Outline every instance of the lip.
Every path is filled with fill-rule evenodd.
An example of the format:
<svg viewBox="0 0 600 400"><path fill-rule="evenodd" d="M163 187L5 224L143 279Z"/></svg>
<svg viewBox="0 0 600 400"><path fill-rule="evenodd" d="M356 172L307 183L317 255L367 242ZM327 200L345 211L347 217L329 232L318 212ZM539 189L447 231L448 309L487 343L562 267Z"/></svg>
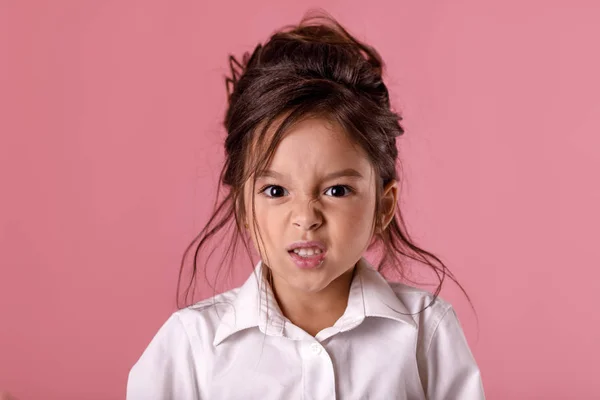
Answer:
<svg viewBox="0 0 600 400"><path fill-rule="evenodd" d="M326 247L323 242L317 241L302 241L300 242L296 242L287 247L288 254L289 254L292 260L296 265L298 267L302 269L314 269L320 266L323 262L325 258L327 252ZM317 248L321 250L321 254L317 254L307 257L303 257L295 253L293 250L304 248Z"/></svg>
<svg viewBox="0 0 600 400"><path fill-rule="evenodd" d="M286 249L288 252L292 251L296 249L307 248L317 248L323 252L325 252L326 248L323 242L319 241L297 241L299 242L295 242L287 247Z"/></svg>

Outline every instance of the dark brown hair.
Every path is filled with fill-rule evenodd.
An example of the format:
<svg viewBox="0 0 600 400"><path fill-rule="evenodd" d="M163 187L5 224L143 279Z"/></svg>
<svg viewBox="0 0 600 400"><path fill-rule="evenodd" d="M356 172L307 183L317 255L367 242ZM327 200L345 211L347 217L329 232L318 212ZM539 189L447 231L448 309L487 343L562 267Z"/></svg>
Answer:
<svg viewBox="0 0 600 400"><path fill-rule="evenodd" d="M245 209L244 184L254 176L267 167L278 145L290 127L302 119L311 116L320 116L340 125L352 140L365 150L378 176L375 215L379 215L381 194L386 184L393 180L399 181L396 166L401 167L395 140L404 133L400 115L392 110L388 90L382 79L384 65L380 56L374 48L356 39L334 19L323 12L307 14L297 26L288 26L274 33L265 44L258 44L251 54L245 53L240 63L234 56L228 57L232 75L226 79L228 102L224 123L227 133L225 144L226 158L219 180L221 192L216 195L214 211L208 222L184 253L178 283L178 305L186 257L196 244L192 268L187 286L183 294L186 303L191 304L193 300L199 257L208 250L201 262L207 280L207 266L218 245L225 245L224 257L219 261L218 278L222 268L235 265L239 244L243 245L253 266L249 237L244 231ZM442 261L433 254L418 247L408 234L398 203L395 217L384 230L378 217L374 221L380 257L377 267L381 273L393 272L403 280L414 283L408 276L406 262L410 259L429 266L437 277L438 283L434 293L434 300L438 295L447 276L454 281L466 295L465 291ZM277 121L277 127L274 134L267 136L267 131ZM253 215L254 219L254 202L251 198ZM252 148L256 142L259 150Z"/></svg>

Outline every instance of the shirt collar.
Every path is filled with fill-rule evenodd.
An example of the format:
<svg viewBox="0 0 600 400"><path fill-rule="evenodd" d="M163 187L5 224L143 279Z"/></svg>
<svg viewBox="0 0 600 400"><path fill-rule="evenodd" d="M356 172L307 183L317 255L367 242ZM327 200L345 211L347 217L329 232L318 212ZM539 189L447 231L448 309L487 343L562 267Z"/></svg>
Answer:
<svg viewBox="0 0 600 400"><path fill-rule="evenodd" d="M216 346L232 335L243 330L258 326L262 333L273 336L284 336L285 319L276 301L271 287L266 278L266 271L261 260L256 266L253 272L243 285L239 288L235 299L232 304L223 315L217 328L213 344ZM355 274L350 289L347 309L334 326L340 331L350 330L367 317L376 317L387 318L404 323L416 328L416 324L405 306L399 299L383 276L371 266L366 259L362 258L357 262Z"/></svg>
<svg viewBox="0 0 600 400"><path fill-rule="evenodd" d="M357 265L359 274L358 275L359 280L352 281L351 290L356 286L356 291L361 290L365 317L380 317L395 320L409 325L416 329L417 327L415 320L404 304L398 297L386 279L365 259L361 258ZM354 312L358 309L358 305L347 309L347 313ZM354 298L360 298L356 294Z"/></svg>
<svg viewBox="0 0 600 400"><path fill-rule="evenodd" d="M240 331L250 328L258 326L261 331L266 334L276 336L282 336L284 324L284 317L276 301L271 287L266 278L266 271L261 260L260 260L250 276L246 281L238 290L235 298L222 316L216 331L213 343L216 346L230 336Z"/></svg>

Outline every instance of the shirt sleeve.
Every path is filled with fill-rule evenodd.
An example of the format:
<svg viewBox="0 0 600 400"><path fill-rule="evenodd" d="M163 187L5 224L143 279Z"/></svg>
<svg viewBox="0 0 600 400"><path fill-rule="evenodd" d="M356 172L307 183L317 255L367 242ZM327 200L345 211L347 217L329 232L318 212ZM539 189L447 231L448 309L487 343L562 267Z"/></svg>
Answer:
<svg viewBox="0 0 600 400"><path fill-rule="evenodd" d="M178 314L174 313L159 330L141 356L129 372L126 396L126 400L200 400L197 384L195 362L187 334Z"/></svg>
<svg viewBox="0 0 600 400"><path fill-rule="evenodd" d="M485 397L479 369L469 347L456 313L452 307L448 307L434 332L429 346L426 350L424 364L422 368L425 375L425 389L427 399L432 400L452 399L471 400L484 400Z"/></svg>

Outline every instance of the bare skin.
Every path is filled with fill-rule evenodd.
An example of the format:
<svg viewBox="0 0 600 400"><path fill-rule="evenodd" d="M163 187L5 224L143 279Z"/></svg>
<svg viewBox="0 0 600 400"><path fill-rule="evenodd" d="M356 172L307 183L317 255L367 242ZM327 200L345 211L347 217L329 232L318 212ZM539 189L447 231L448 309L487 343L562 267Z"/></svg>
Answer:
<svg viewBox="0 0 600 400"><path fill-rule="evenodd" d="M251 203L246 204L248 231L255 246L272 272L273 289L281 311L291 322L314 336L320 331L333 325L343 314L346 308L354 267L375 236L375 217L385 226L392 220L397 199L397 184L394 180L385 187L382 197L382 214L375 216L376 194L376 180L375 171L364 150L350 140L348 136L339 126L322 119L312 118L300 122L289 131L279 145L265 175L257 177L254 194L250 181L245 188L245 199L255 198L256 226L252 217ZM304 269L297 266L287 250L288 245L298 241L320 241L326 246L326 254L323 263L316 268ZM257 231L261 235L263 245L259 246Z"/></svg>

